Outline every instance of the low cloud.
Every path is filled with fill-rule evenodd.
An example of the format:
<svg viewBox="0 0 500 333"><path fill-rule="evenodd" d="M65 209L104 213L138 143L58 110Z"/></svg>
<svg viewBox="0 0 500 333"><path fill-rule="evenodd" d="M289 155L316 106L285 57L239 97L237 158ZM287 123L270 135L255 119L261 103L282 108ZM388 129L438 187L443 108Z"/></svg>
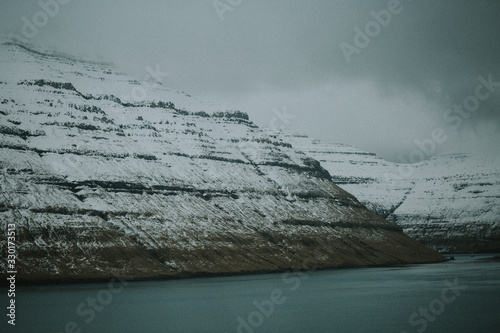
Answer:
<svg viewBox="0 0 500 333"><path fill-rule="evenodd" d="M343 42L353 43L357 27L363 28L375 18L372 13L388 9L388 1L353 1L329 0L225 1L233 8L224 12L222 21L212 1L105 1L89 0L84 2L67 0L30 41L84 57L108 59L141 78L146 67L161 64L162 69L170 74L163 85L245 111L261 126L268 126L273 109L286 107L288 112L297 116L287 126L291 129L328 141L352 144L392 160L414 149L413 140L426 138L434 128L445 126L441 115L455 103L459 103L474 90L478 75L491 75L500 82L500 66L497 58L500 53L498 16L500 2L488 0L400 1L403 10L392 16L391 22L372 37L369 45L347 62L340 46ZM450 138L439 150L457 150L480 146L493 151L500 136L499 92L495 92ZM8 1L0 14L0 32L21 34L25 19L32 20L34 14L42 9L38 0L18 2ZM56 0L41 0L45 3Z"/></svg>

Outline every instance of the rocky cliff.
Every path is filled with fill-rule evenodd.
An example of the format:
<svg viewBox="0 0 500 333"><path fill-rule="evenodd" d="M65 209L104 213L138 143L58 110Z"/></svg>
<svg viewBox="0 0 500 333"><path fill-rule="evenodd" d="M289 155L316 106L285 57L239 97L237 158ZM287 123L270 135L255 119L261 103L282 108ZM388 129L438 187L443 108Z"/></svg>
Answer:
<svg viewBox="0 0 500 333"><path fill-rule="evenodd" d="M409 165L390 163L372 154L346 145L326 143L300 135L289 133L281 133L279 137L289 142L295 147L320 162L329 172L333 181L342 188L356 196L361 203L383 217L400 225L407 234L427 245L444 251L473 252L500 252L500 158L496 156L487 157L468 153L454 153L438 155L417 164Z"/></svg>
<svg viewBox="0 0 500 333"><path fill-rule="evenodd" d="M296 268L325 268L441 261L442 257L405 235L399 227L364 208L355 197L335 185L317 161L296 150L287 142L259 129L242 112L223 110L197 100L186 94L165 89L159 84L149 85L144 100L126 99L141 84L116 70L112 65L86 61L59 54L45 52L32 46L10 41L2 44L0 50L0 248L2 273L6 272L7 232L9 224L15 224L18 279L26 281L54 281L108 278L112 276L128 276L142 278L277 271Z"/></svg>

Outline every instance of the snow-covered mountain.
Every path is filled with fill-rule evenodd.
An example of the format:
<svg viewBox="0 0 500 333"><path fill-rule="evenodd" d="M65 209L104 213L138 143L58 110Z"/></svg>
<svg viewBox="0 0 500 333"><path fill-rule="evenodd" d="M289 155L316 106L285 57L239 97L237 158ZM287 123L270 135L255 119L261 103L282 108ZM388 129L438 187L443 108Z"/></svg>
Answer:
<svg viewBox="0 0 500 333"><path fill-rule="evenodd" d="M409 165L391 163L379 158L375 154L364 152L350 146L327 143L291 133L281 133L279 137L318 161L328 170L334 182L339 186L357 197L360 202L383 217L400 225L407 234L429 246L448 251L477 251L496 252L500 251L500 158L496 156L486 157L479 155L460 153L438 155L417 164Z"/></svg>
<svg viewBox="0 0 500 333"><path fill-rule="evenodd" d="M294 149L288 142L270 135L253 124L243 112L223 110L197 100L186 94L168 90L157 84L147 87L147 99L139 101L128 98L139 83L108 64L84 61L60 54L49 53L10 40L0 46L0 227L0 264L3 274L7 271L6 260L8 223L17 225L18 279L38 281L45 280L108 278L113 275L147 277L274 271L296 268L316 267L320 268L439 261L442 257L405 235L398 226L365 209L354 197L334 184L328 173L317 161Z"/></svg>

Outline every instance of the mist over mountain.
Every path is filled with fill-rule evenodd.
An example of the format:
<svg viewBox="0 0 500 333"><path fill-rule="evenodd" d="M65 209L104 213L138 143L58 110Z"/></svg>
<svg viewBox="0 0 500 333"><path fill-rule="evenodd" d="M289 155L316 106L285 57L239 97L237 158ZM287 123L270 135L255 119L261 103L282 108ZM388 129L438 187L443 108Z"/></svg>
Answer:
<svg viewBox="0 0 500 333"><path fill-rule="evenodd" d="M29 1L5 1L0 12L0 31L4 35L13 34L35 44L90 58L111 59L140 79L149 75L148 68L170 74L161 80L169 87L243 111L260 127L282 127L329 142L341 142L378 155L395 163L404 163L418 147L415 142L430 139L435 128L445 129L448 140L437 145L435 154L460 150L481 150L499 155L500 138L499 95L500 70L498 59L500 53L498 17L500 2L487 0L473 1L396 1L397 7L390 9L386 0L365 1L321 0L312 2L299 0L255 1L143 1ZM475 108L473 99L480 78L491 76L496 85L494 91ZM357 49L354 54L344 53L345 44ZM472 102L469 112L463 106L468 102Z"/></svg>
<svg viewBox="0 0 500 333"><path fill-rule="evenodd" d="M0 52L1 91L0 118L1 171L0 218L3 231L0 238L1 254L7 251L6 231L11 223L16 225L19 258L18 279L26 281L45 281L86 280L124 276L143 278L245 273L312 268L348 267L442 261L443 257L404 234L401 228L368 210L353 196L335 185L327 172L317 161L298 151L285 141L260 129L242 111L222 109L199 101L187 94L166 89L158 85L148 93L148 99L137 101L130 95L140 84L108 63L90 62L66 55L47 53L32 46L12 41L1 44ZM0 262L3 272L7 271L6 255Z"/></svg>

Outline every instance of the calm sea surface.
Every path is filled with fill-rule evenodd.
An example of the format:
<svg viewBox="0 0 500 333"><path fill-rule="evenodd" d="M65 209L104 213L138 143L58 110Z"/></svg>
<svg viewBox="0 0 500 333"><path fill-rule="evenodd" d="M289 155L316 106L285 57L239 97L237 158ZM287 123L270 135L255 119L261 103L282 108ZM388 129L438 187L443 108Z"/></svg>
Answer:
<svg viewBox="0 0 500 333"><path fill-rule="evenodd" d="M49 333L72 332L191 332L413 332L500 332L500 261L484 260L487 256L456 256L457 260L438 264L418 265L390 268L348 269L301 273L288 273L233 277L144 282L127 282L113 281L109 283L31 287L18 287L16 295L16 327L7 326L7 311L4 305L0 332L45 332Z"/></svg>

